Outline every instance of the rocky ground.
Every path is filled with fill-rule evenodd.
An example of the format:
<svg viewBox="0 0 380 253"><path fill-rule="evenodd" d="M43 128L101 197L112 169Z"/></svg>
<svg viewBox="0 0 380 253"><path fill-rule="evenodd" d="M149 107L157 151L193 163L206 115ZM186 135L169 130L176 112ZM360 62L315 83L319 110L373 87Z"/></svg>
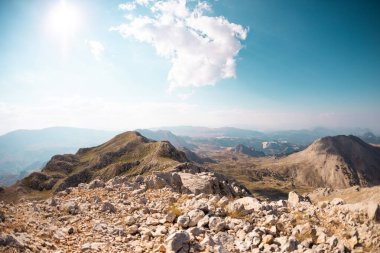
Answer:
<svg viewBox="0 0 380 253"><path fill-rule="evenodd" d="M342 199L312 203L308 199L293 192L289 193L289 200L269 201L260 201L248 195L243 188L203 172L196 174L198 180L203 177L203 185L193 185L191 179L195 174L184 172L178 177L177 171L143 178L139 176L132 182L128 182L127 178L117 177L105 183L98 180L59 192L50 199L37 201L22 200L17 204L0 203L0 252L184 252L347 252L379 252L380 246L379 204L370 204L364 208L349 208Z"/></svg>

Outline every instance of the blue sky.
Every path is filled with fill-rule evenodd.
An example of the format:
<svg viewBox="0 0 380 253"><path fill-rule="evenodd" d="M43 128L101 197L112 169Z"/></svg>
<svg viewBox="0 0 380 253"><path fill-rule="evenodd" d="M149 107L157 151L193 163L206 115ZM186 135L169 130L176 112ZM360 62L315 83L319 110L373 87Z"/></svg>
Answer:
<svg viewBox="0 0 380 253"><path fill-rule="evenodd" d="M20 0L12 1L0 0L0 133L22 128L41 128L53 126L67 126L106 129L128 129L174 125L233 126L263 130L309 128L318 126L333 127L364 127L380 132L380 8L378 1L286 1L224 0L203 2L178 0L158 1L106 1L94 0L58 1Z"/></svg>

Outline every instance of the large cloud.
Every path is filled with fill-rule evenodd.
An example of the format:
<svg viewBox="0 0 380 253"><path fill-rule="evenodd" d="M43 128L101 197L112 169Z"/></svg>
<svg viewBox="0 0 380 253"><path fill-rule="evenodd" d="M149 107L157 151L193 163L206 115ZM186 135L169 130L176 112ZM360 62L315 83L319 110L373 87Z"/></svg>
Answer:
<svg viewBox="0 0 380 253"><path fill-rule="evenodd" d="M127 15L126 23L110 29L119 31L123 37L132 37L139 41L151 44L156 50L157 54L170 60L172 65L168 75L168 79L171 88L182 87L214 85L218 80L235 77L236 56L242 48L241 41L246 39L248 30L240 25L229 22L225 17L219 17L207 16L204 12L211 12L211 7L205 2L198 2L194 7L190 7L186 0L144 1L138 0L130 3L141 8L147 8L149 11L149 15L136 16Z"/></svg>

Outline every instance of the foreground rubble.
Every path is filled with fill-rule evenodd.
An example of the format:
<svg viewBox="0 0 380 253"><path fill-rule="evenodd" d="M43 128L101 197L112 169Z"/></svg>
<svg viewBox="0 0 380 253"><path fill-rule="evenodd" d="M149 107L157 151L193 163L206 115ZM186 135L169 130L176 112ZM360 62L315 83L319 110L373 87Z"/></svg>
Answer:
<svg viewBox="0 0 380 253"><path fill-rule="evenodd" d="M45 201L21 201L17 204L0 204L0 252L182 252L346 252L377 252L380 247L380 227L376 220L377 204L371 208L351 209L340 199L312 204L307 197L303 197L293 192L289 194L289 201L282 200L274 202L260 201L254 198L240 194L237 198L232 194L234 186L223 188L223 184L218 184L219 190L215 192L209 187L202 186L210 194L200 193L185 186L174 176L161 174L149 178L137 177L134 183L127 182L126 178L117 177L105 183L101 181L94 181L89 184L81 184L75 188L70 188ZM227 192L221 189L228 189L228 196L221 196ZM183 178L190 177L184 174Z"/></svg>

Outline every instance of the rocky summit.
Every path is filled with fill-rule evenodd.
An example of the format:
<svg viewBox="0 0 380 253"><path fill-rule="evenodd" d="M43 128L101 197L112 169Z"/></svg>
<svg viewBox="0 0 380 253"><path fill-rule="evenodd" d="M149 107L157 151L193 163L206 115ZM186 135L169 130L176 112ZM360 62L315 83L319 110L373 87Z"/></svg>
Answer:
<svg viewBox="0 0 380 253"><path fill-rule="evenodd" d="M304 150L290 155L278 160L271 165L272 169L284 171L291 175L297 183L315 187L346 188L356 185L363 186L374 186L380 184L380 148L366 143L357 137L353 136L337 135L339 136L325 137L317 140Z"/></svg>
<svg viewBox="0 0 380 253"><path fill-rule="evenodd" d="M243 187L218 175L205 171L195 171L184 165L175 171L158 173L147 177L137 176L133 182L127 177L118 176L106 182L99 179L68 188L45 200L22 200L17 204L0 203L0 252L165 252L169 253L202 252L365 252L378 252L380 245L379 205L375 205L360 209L348 208L342 199L327 201L311 202L309 197L290 192L288 200L272 201L261 201L250 196ZM201 184L190 181L203 179Z"/></svg>
<svg viewBox="0 0 380 253"><path fill-rule="evenodd" d="M348 252L379 252L380 238L380 187L336 189L321 188L303 195L291 191L286 199L276 201L263 198L254 198L246 187L234 179L204 166L201 162L193 163L194 156L187 156L189 152L180 151L166 141L152 141L135 132L126 132L99 146L81 149L75 154L55 155L40 172L35 172L10 187L6 187L0 191L0 252L154 252L179 253L202 252L329 252L343 253ZM325 157L326 146L335 148L328 152L342 154L337 143L324 140L310 147L305 151ZM377 149L368 149L376 153Z"/></svg>

